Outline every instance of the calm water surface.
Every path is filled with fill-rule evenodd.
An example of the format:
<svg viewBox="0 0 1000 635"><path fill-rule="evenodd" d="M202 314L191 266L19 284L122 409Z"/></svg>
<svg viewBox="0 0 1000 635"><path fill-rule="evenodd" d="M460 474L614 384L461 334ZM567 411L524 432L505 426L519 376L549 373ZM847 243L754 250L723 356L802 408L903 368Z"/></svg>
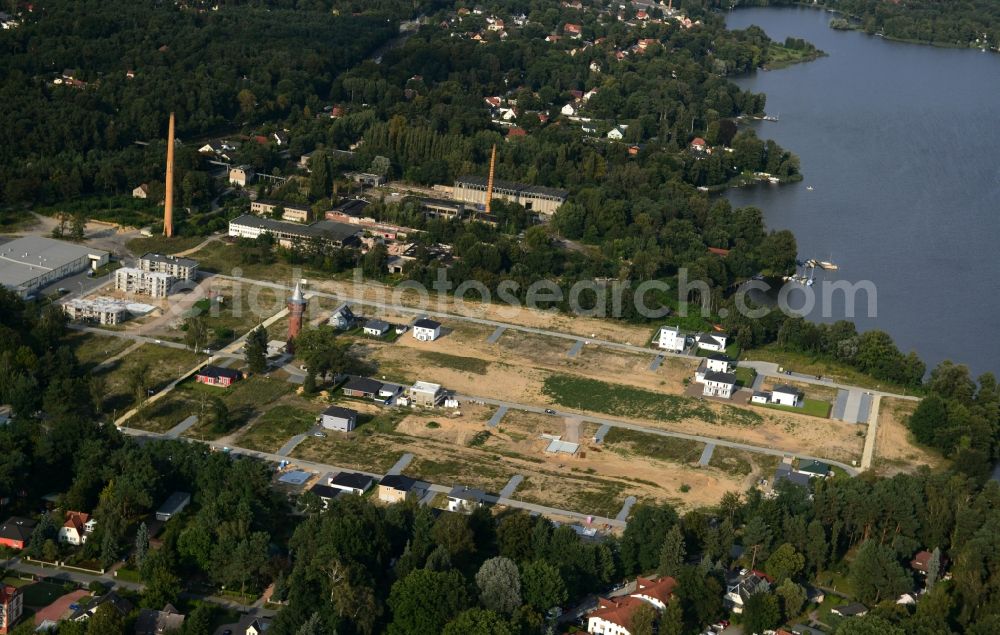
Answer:
<svg viewBox="0 0 1000 635"><path fill-rule="evenodd" d="M829 279L870 280L877 286L877 317L855 316L859 330L879 328L890 333L903 351L916 350L931 368L945 358L969 364L975 374L1000 371L1000 110L1000 55L895 43L858 33L829 30L830 14L814 9L742 9L728 14L729 28L761 27L772 39L782 41L788 36L803 37L830 55L819 60L736 80L743 88L767 94L767 111L780 121L755 123L759 136L773 139L800 156L805 180L789 186L758 186L728 192L732 204L760 206L769 229L790 229L796 234L801 258L833 259L841 271L823 274ZM831 319L843 317L844 306L834 306ZM823 319L815 310L812 319Z"/></svg>

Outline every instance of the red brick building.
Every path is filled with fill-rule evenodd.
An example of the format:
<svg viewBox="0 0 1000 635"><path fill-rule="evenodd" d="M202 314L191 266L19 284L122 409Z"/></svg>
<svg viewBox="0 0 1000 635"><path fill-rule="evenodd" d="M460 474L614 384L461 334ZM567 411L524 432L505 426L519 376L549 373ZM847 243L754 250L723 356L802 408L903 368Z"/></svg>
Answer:
<svg viewBox="0 0 1000 635"><path fill-rule="evenodd" d="M288 334L286 344L286 349L290 352L294 352L294 340L301 331L305 309L307 304L302 294L300 286L297 282L292 297L288 300L289 318Z"/></svg>
<svg viewBox="0 0 1000 635"><path fill-rule="evenodd" d="M13 627L20 618L23 612L23 595L17 588L9 585L2 585L0 588L0 634L5 634L11 631Z"/></svg>
<svg viewBox="0 0 1000 635"><path fill-rule="evenodd" d="M208 385L223 387L228 387L234 382L240 379L242 376L240 372L236 370L217 366L207 365L197 372L195 377L197 382Z"/></svg>
<svg viewBox="0 0 1000 635"><path fill-rule="evenodd" d="M36 524L35 520L19 517L11 517L0 526L0 544L15 549L20 550L24 548L30 539Z"/></svg>

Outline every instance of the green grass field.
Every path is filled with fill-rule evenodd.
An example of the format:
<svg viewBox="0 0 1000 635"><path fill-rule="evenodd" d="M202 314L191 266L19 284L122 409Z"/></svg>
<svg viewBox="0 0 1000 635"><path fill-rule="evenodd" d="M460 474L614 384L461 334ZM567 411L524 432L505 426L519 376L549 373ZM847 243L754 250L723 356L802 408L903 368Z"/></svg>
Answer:
<svg viewBox="0 0 1000 635"><path fill-rule="evenodd" d="M622 417L643 418L668 422L680 421L689 418L696 418L709 423L737 423L741 425L757 425L763 420L755 413L742 408L728 407L724 416L720 416L702 400L684 396L664 394L642 389L585 378L556 374L546 378L543 385L543 392L561 406Z"/></svg>
<svg viewBox="0 0 1000 635"><path fill-rule="evenodd" d="M107 378L107 391L103 407L107 413L117 409L120 414L135 404L135 399L129 388L129 377L138 371L146 373L149 386L155 390L159 390L195 366L204 357L190 351L148 344L139 348L100 372Z"/></svg>
<svg viewBox="0 0 1000 635"><path fill-rule="evenodd" d="M150 405L131 425L146 430L163 433L180 423L190 415L198 415L203 407L208 408L212 397L220 397L228 410L231 423L230 431L241 427L260 414L265 413L279 400L286 399L294 392L295 386L281 379L252 376L233 384L229 389L199 384L191 378L181 383L167 396ZM184 434L198 439L213 440L227 433L212 431L209 425L199 422ZM293 405L306 408L309 403L305 400L295 396Z"/></svg>
<svg viewBox="0 0 1000 635"><path fill-rule="evenodd" d="M473 374L485 375L490 363L486 360L478 358L457 356L434 351L419 351L420 358L429 364L435 366L448 368Z"/></svg>
<svg viewBox="0 0 1000 635"><path fill-rule="evenodd" d="M234 443L239 446L265 452L274 452L281 448L290 438L296 435L305 433L314 426L317 413L297 407L286 405L278 405L273 408L254 421L251 427L242 434Z"/></svg>
<svg viewBox="0 0 1000 635"><path fill-rule="evenodd" d="M607 449L620 453L625 456L638 455L658 460L679 463L691 463L698 460L703 448L703 444L690 440L663 436L614 427L606 435L603 444Z"/></svg>
<svg viewBox="0 0 1000 635"><path fill-rule="evenodd" d="M131 240L127 243L128 248L137 255L148 252L164 254L173 254L186 251L199 245L207 237L197 236L181 236L169 238L162 236L152 236L148 237L142 237Z"/></svg>
<svg viewBox="0 0 1000 635"><path fill-rule="evenodd" d="M750 388L752 386L757 374L754 369L745 367L737 367L734 372L737 378L737 383L738 387Z"/></svg>
<svg viewBox="0 0 1000 635"><path fill-rule="evenodd" d="M772 409L803 414L823 418L829 418L831 407L829 402L819 400L804 398L802 407L793 407L775 404L768 404L765 406Z"/></svg>
<svg viewBox="0 0 1000 635"><path fill-rule="evenodd" d="M36 582L36 583L25 585L20 588L23 594L23 599L24 605L34 608L42 608L49 605L58 598L68 593L67 589L60 585L48 582Z"/></svg>
<svg viewBox="0 0 1000 635"><path fill-rule="evenodd" d="M123 338L71 331L67 336L66 341L72 349L83 368L91 369L107 359L119 353L132 345L133 341Z"/></svg>

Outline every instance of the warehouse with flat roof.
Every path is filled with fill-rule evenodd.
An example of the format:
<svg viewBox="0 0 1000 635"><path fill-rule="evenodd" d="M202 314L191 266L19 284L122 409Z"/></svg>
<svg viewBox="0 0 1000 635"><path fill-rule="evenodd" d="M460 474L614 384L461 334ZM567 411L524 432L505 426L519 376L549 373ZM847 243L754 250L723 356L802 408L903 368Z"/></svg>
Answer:
<svg viewBox="0 0 1000 635"><path fill-rule="evenodd" d="M81 245L39 236L27 236L0 244L0 284L19 293L23 298L59 279L75 274L90 268L95 270L109 262L109 252Z"/></svg>
<svg viewBox="0 0 1000 635"><path fill-rule="evenodd" d="M545 216L550 216L566 201L569 194L568 190L520 183L496 179L493 183L492 195L494 199L502 199L522 205L526 210ZM452 199L479 206L485 206L489 181L488 177L472 176L461 176L455 180Z"/></svg>

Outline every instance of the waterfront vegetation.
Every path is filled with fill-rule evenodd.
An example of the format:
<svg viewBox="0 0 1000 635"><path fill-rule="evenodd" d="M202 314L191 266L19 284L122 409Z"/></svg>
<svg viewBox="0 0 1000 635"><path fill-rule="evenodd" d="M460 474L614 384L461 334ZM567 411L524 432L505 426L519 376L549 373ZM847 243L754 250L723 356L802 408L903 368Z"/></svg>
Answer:
<svg viewBox="0 0 1000 635"><path fill-rule="evenodd" d="M768 61L765 67L770 70L775 70L799 63L803 63L815 60L827 54L820 50L813 45L801 39L789 37L784 43L771 42L768 51Z"/></svg>
<svg viewBox="0 0 1000 635"><path fill-rule="evenodd" d="M965 47L997 49L1000 39L1000 7L991 0L967 0L960 2L944 2L936 0L909 0L905 2L885 2L878 0L817 0L812 6L825 7L842 15L831 20L830 27L843 30L854 29L870 34L878 34L894 40L951 47ZM741 6L796 6L802 4L800 0L742 0ZM728 10L730 6L729 0L710 0L709 5Z"/></svg>

